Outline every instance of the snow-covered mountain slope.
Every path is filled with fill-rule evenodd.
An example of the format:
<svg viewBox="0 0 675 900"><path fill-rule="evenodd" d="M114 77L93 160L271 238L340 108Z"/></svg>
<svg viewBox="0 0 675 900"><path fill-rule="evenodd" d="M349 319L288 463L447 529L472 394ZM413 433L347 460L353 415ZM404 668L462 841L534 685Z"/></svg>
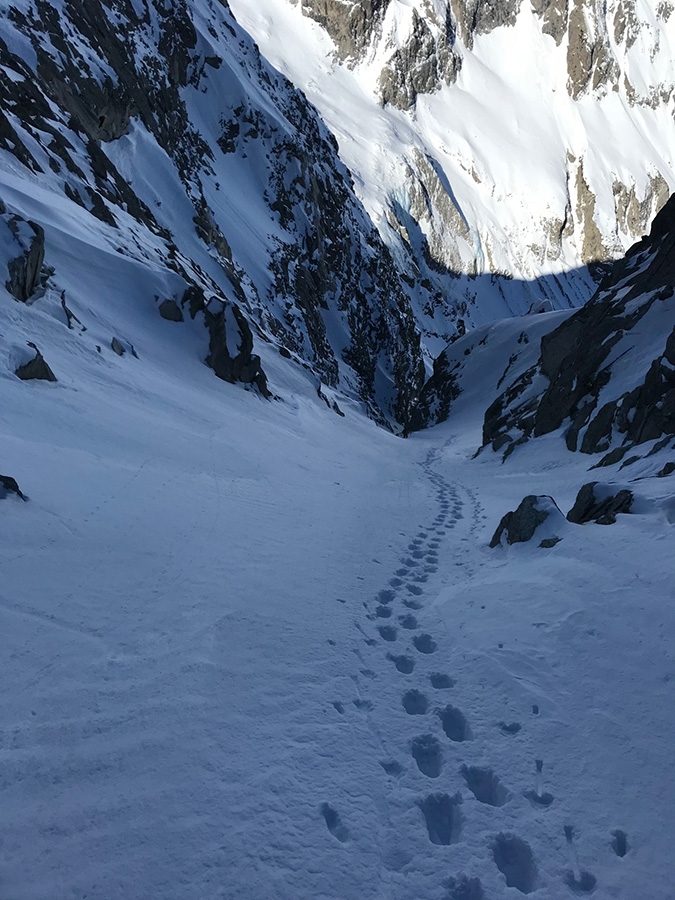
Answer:
<svg viewBox="0 0 675 900"><path fill-rule="evenodd" d="M333 140L303 95L266 63L223 0L170 3L165 0L16 0L0 7L0 803L0 894L5 900L512 900L523 895L552 900L591 894L599 900L672 900L675 784L669 776L675 728L671 528L675 525L672 444L672 201L655 221L651 237L611 273L588 310L550 310L573 285L588 291L587 271L519 280L449 273L434 263L403 191L396 212L413 249L388 251L353 187ZM537 367L543 342L558 358L557 337L598 314L609 330L571 348L586 361L595 404L577 432L609 440L603 485L589 484L588 455L566 452L559 428L522 443L507 458L481 447L485 412L510 384L505 416L515 410L521 377L531 370L542 410L552 370ZM474 2L471 38L463 33L441 61L458 85L472 67L459 52L519 26L526 6ZM412 134L410 114L374 107L372 91L353 107L356 122ZM459 328L480 323L445 349L425 387L424 355ZM363 24L392 9L405 27L403 3L363 0ZM304 72L314 65L302 19L291 18ZM353 99L367 61L333 73ZM374 422L416 428L449 413L446 422L401 440ZM494 532L525 496L529 522ZM537 5L555 36L561 4ZM623 448L653 453L620 472ZM516 445L519 416L493 443ZM444 169L427 159L447 197L454 190ZM548 311L485 324L486 320L530 308ZM578 384L560 380L579 413ZM431 218L445 203L425 188ZM488 10L501 10L502 27L490 32ZM244 12L276 11L255 0Z"/></svg>
<svg viewBox="0 0 675 900"><path fill-rule="evenodd" d="M30 305L19 308L1 286L5 369L14 372L13 346L27 340L38 344L48 363L77 346L77 354L110 356L111 338L142 356L151 351L147 334L173 328L223 377L268 389L258 355L283 353L289 360L312 366L317 383L362 400L380 421L405 423L424 376L423 353L409 296L430 302L433 294L414 277L402 282L389 254L355 194L349 174L337 156L335 142L304 97L266 63L224 3L201 2L175 3L16 0L0 9L0 198L3 204L1 267L21 266L37 235L31 265L45 270L29 277L30 298L11 276L13 297ZM201 331L203 348L196 350L193 335Z"/></svg>
<svg viewBox="0 0 675 900"><path fill-rule="evenodd" d="M113 309L140 356L90 353L83 337L108 331L107 311L52 345L49 360L60 379L54 383L1 376L0 474L14 478L27 499L0 488L0 804L2 895L17 900L163 898L167 900L364 900L461 900L568 899L593 887L597 900L672 900L675 787L669 773L675 729L673 633L673 479L648 478L633 486L642 505L610 528L556 523L561 542L549 550L532 543L488 549L498 519L528 494L551 494L566 512L587 475L588 457L562 451L556 433L529 442L505 462L489 451L471 459L481 440L482 414L521 330L547 322L547 314L487 327L488 339L468 355L463 389L447 423L401 441L366 418L354 402L338 417L317 396L315 375L271 352L263 359L268 378L286 402L272 403L219 382L203 364L204 330L160 320L152 305L140 317L133 286L146 270L117 254L93 280L83 260L77 270L93 295L116 277L131 293ZM47 328L65 325L12 300L12 322Z"/></svg>
<svg viewBox="0 0 675 900"><path fill-rule="evenodd" d="M672 451L675 432L675 313L673 298L675 288L675 198L671 198L656 218L649 236L632 248L626 258L614 264L590 302L542 337L524 370L509 372L505 388L486 412L483 442L508 453L530 438L563 429L568 449L602 455L598 465L609 465L623 460L623 467L635 464L666 446Z"/></svg>
<svg viewBox="0 0 675 900"><path fill-rule="evenodd" d="M232 9L268 58L306 92L338 139L342 158L355 175L357 191L395 257L418 267L442 295L434 320L423 323L429 334L453 335L458 317L477 325L506 310L523 314L529 305L519 282L554 275L546 284L551 302L561 309L588 299L583 265L617 257L642 236L673 187L675 17L672 4L653 0L508 0L499 4L482 0L258 0L233 0ZM516 285L498 277L477 282L452 276L477 273L516 277Z"/></svg>
<svg viewBox="0 0 675 900"><path fill-rule="evenodd" d="M536 364L539 358L541 339L572 314L573 310L543 312L522 317L512 317L477 327L447 346L435 359L432 373L422 389L410 426L412 430L420 430L445 421L451 413L454 417L457 401L461 398L463 406L470 402L481 415L502 396L504 386L521 377Z"/></svg>

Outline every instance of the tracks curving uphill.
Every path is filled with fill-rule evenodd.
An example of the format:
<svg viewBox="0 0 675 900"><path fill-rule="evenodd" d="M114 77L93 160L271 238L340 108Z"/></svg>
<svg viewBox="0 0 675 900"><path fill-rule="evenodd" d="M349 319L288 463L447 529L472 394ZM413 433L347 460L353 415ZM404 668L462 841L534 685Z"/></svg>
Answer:
<svg viewBox="0 0 675 900"><path fill-rule="evenodd" d="M481 692L469 682L476 667L461 666L462 675L451 670L458 642L436 601L448 578L463 584L472 579L476 553L466 547L476 543L482 510L469 488L451 481L442 471L443 449L430 451L420 465L434 497L430 515L404 541L402 551L380 591L364 604L364 613L355 623L361 669L352 679L359 687L359 708L364 712L384 782L380 789L378 843L382 860L383 891L394 900L437 894L447 900L477 900L533 893L544 887L551 898L594 893L598 881L594 875L579 868L573 837L568 837L568 855L573 867L547 878L536 856L542 818L557 799L543 788L543 760L528 760L528 735L521 722L488 720L476 701ZM535 782L535 790L514 790L513 769L528 769ZM619 856L626 851L625 834L618 832L611 849ZM350 813L345 807L340 813L345 829ZM397 855L389 851L400 842L406 849ZM405 838L400 835L401 823L406 822ZM502 766L511 777L503 778ZM450 844L454 855L446 856Z"/></svg>
<svg viewBox="0 0 675 900"><path fill-rule="evenodd" d="M444 779L454 754L452 748L473 740L469 713L462 710L459 701L448 703L448 692L456 689L457 681L443 668L451 658L450 638L433 605L443 573L450 568L449 557L463 566L459 558L462 541L471 541L478 516L477 505L471 493L439 472L440 450L431 450L420 466L432 490L433 504L428 520L420 523L405 544L394 570L378 593L364 605L364 616L354 623L359 637L357 655L364 667L353 679L359 686L360 707L367 711L368 721L384 759L378 763L388 780L387 805L390 811L383 811L381 844L385 847L394 834L393 811L402 805L416 810L417 838L423 840L420 850L425 853L463 842L463 799L461 793L429 792L429 787ZM470 885L469 897L482 897L481 880L460 874L445 885L451 896L462 896L463 885ZM488 797L497 805L510 796L495 774L496 789ZM463 770L471 773L471 785L484 801L482 787L475 787L479 776L465 766ZM458 787L467 785L457 764ZM343 818L347 822L349 810L343 810ZM408 722L399 718L401 710ZM325 816L327 800L321 809ZM391 883L392 896L398 896Z"/></svg>
<svg viewBox="0 0 675 900"><path fill-rule="evenodd" d="M481 706L481 666L458 655L460 643L453 631L453 614L438 601L442 589L450 582L464 586L472 581L480 549L475 547L483 511L470 489L449 479L441 470L443 449L430 451L420 466L432 490L433 505L428 518L405 537L401 553L378 593L364 604L364 614L354 623L359 640L356 654L363 667L352 677L359 690L359 703L373 738L370 744L385 782L379 789L377 843L379 847L384 895L396 900L437 894L445 900L495 900L544 890L551 899L594 894L599 879L579 866L573 826L565 826L566 847L561 825L552 825L572 868L564 869L565 857L556 872L547 875L541 863L541 836L545 823L549 832L561 802L544 787L544 761L530 758L538 727L528 728L519 721L496 721ZM606 848L620 858L629 851L625 832L616 830ZM518 684L515 678L500 682L506 698ZM534 782L534 791L522 783L523 773ZM535 724L540 711L536 703L531 708ZM346 826L350 810L340 812Z"/></svg>

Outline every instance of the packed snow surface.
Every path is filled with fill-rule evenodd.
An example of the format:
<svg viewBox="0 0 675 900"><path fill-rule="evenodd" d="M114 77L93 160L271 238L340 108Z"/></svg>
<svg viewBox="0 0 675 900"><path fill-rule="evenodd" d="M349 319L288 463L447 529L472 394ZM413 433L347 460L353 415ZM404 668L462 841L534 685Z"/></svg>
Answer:
<svg viewBox="0 0 675 900"><path fill-rule="evenodd" d="M497 326L474 352L475 368L448 424L403 441L378 428L353 404L342 419L324 404L305 370L272 356L263 361L279 399L270 402L217 380L165 322L166 338L131 354L50 358L61 380L49 385L2 375L2 473L14 476L29 499L0 498L1 557L0 626L3 635L0 752L2 896L16 900L56 898L322 900L481 898L500 900L525 894L559 900L593 890L596 898L672 899L675 786L670 775L675 728L671 530L675 521L667 478L640 481L641 510L610 527L562 525L558 546L517 545L489 550L487 544L501 516L528 494L551 494L565 512L588 475L589 458L565 453L559 434L523 447L503 465L491 450L471 459L480 441L481 412L509 355ZM505 323L515 337L523 322Z"/></svg>

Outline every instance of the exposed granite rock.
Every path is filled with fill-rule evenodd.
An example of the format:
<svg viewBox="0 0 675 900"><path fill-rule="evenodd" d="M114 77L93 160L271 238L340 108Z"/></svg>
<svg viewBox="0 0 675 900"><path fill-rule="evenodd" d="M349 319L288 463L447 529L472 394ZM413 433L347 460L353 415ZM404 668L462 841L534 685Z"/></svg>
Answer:
<svg viewBox="0 0 675 900"><path fill-rule="evenodd" d="M231 264L233 259L231 249L227 240L214 220L212 215L203 197L197 202L198 211L193 220L198 234L206 244L213 246L221 257Z"/></svg>
<svg viewBox="0 0 675 900"><path fill-rule="evenodd" d="M382 70L379 81L382 104L390 104L400 109L409 109L413 107L419 94L430 94L439 89L441 85L454 82L461 68L462 58L455 48L455 32L449 10L444 27L439 33L432 31L426 21L413 9L413 25L412 34L404 46L396 50Z"/></svg>
<svg viewBox="0 0 675 900"><path fill-rule="evenodd" d="M568 83L568 91L573 98L577 99L587 87L591 79L593 63L593 47L588 33L583 0L572 0L572 7L569 24L569 39L567 55Z"/></svg>
<svg viewBox="0 0 675 900"><path fill-rule="evenodd" d="M630 513L634 497L632 491L625 489L616 490L612 485L602 485L597 482L589 482L580 489L574 504L567 516L568 521L577 524L585 524L591 522L607 525L616 523L617 514Z"/></svg>
<svg viewBox="0 0 675 900"><path fill-rule="evenodd" d="M37 57L37 70L31 69L22 58L11 52L0 37L0 54L5 65L0 71L0 107L11 108L28 134L46 135L41 141L46 152L50 168L64 176L63 187L69 198L88 208L99 217L115 224L105 202L123 205L128 213L158 232L158 226L146 205L141 201L101 150L97 140L115 136L105 132L106 127L114 127L115 116L111 115L107 125L99 119L106 116L105 99L97 100L102 91L108 90L116 104L120 98L101 75L100 82L92 77L89 66L78 56L75 42L69 44L60 31L61 24L50 4L42 4L36 8L45 13L45 19L29 19L13 6L8 12L14 26L24 31L33 44ZM41 172L42 168L9 124L3 128L3 116L0 112L0 145L14 154L21 163L34 172ZM77 162L74 143L85 139L96 188L89 184L85 173ZM41 39L43 30L48 30L58 47L64 46L63 55L56 61L49 56L49 43ZM93 94L82 100L88 115L88 125L82 125L78 119L75 98L83 96L90 90ZM69 130L70 126L74 129L85 129L85 133ZM106 16L100 13L101 27ZM92 27L100 20L95 15ZM62 62L66 71L58 69Z"/></svg>
<svg viewBox="0 0 675 900"><path fill-rule="evenodd" d="M631 446L675 434L675 330L667 338L664 353L652 362L642 384L621 396L618 400L607 403L598 411L586 430L581 446L582 452L593 453L609 450L613 427L624 436L625 451Z"/></svg>
<svg viewBox="0 0 675 900"><path fill-rule="evenodd" d="M271 205L289 239L279 243L273 258L274 294L285 299L284 317L272 325L274 336L292 351L309 360L327 386L337 386L341 363L330 341L325 320L337 309L348 325L350 340L340 356L356 372L359 393L375 418L383 422L390 417L405 427L425 379L419 334L407 295L404 291L390 255L373 226L353 202L346 182L334 175L335 145L307 115L306 102L298 96L296 107L288 113L302 123L303 142L280 141L273 151L270 195L275 198ZM389 397L377 401L376 382L378 375L393 386ZM360 241L353 240L355 234L363 235Z"/></svg>
<svg viewBox="0 0 675 900"><path fill-rule="evenodd" d="M523 0L450 0L450 5L458 25L458 29L466 46L472 50L474 35L487 34L499 27L514 25Z"/></svg>
<svg viewBox="0 0 675 900"><path fill-rule="evenodd" d="M203 311L206 307L206 300L204 291L202 287L193 284L187 287L181 299L181 310L187 306L190 316L193 320L198 312Z"/></svg>
<svg viewBox="0 0 675 900"><path fill-rule="evenodd" d="M575 101L589 88L596 90L601 87L606 88L618 85L621 74L620 68L611 48L604 21L599 10L584 0L571 0L572 6L570 12L568 29L569 39L567 56L568 78L568 91Z"/></svg>
<svg viewBox="0 0 675 900"><path fill-rule="evenodd" d="M60 129L55 129L52 103L70 117L69 125L77 133L84 133L91 142L115 140L127 131L131 116L138 116L163 149L171 156L186 180L212 152L189 122L179 88L186 83L188 61L195 38L186 3L154 4L158 32L158 54L151 59L138 54L136 40L150 23L148 10L140 16L131 0L113 0L115 15L111 16L102 0L68 0L63 13L45 0L36 0L29 14L13 7L8 13L13 22L30 40L37 58L37 71L30 70L22 60L2 45L15 71L25 76L25 82L0 77L0 90L23 120L53 136L56 145L49 148L75 174L83 175L73 158L72 145ZM104 162L98 157L97 164L106 168L114 177L97 179L97 188L103 197L118 202L124 194L134 196L133 206L152 222L152 214L135 196L109 161Z"/></svg>
<svg viewBox="0 0 675 900"><path fill-rule="evenodd" d="M604 245L602 235L595 219L596 197L585 179L583 161L579 165L576 172L576 207L577 219L581 222L582 228L583 240L581 256L584 263L589 264L610 259L610 254Z"/></svg>
<svg viewBox="0 0 675 900"><path fill-rule="evenodd" d="M634 45L639 35L640 29L640 22L637 13L635 0L619 0L614 15L614 38L616 43L621 45L625 40L626 50Z"/></svg>
<svg viewBox="0 0 675 900"><path fill-rule="evenodd" d="M403 45L394 50L381 71L379 81L381 102L403 109L411 108L419 94L433 93L444 83L454 82L461 68L462 58L455 44L458 33L466 47L472 49L474 35L488 33L498 27L514 24L523 0L447 0L440 8L427 3L420 11L413 6L411 35ZM381 33L384 19L391 0L293 0L300 3L303 13L311 17L321 25L336 43L339 58L352 64L358 62Z"/></svg>
<svg viewBox="0 0 675 900"><path fill-rule="evenodd" d="M457 238L464 241L470 241L471 235L466 220L457 204L447 179L437 163L417 149L413 155L415 169L409 169L408 181L410 200L409 216L417 223L428 222L430 226L426 241L426 250L430 266L439 265L451 271L462 271L463 263L457 247ZM407 223L399 213L404 220L401 224L405 227Z"/></svg>
<svg viewBox="0 0 675 900"><path fill-rule="evenodd" d="M29 342L28 346L35 350L35 355L32 360L20 366L15 370L15 374L22 380L45 380L51 382L57 382L56 377L39 350L34 343Z"/></svg>
<svg viewBox="0 0 675 900"><path fill-rule="evenodd" d="M623 415L616 424L627 434L629 443L640 443L671 428L671 413L673 376L670 370L671 358L675 362L675 341L672 334L668 337L663 356L653 362L643 384L614 404L606 405L596 415L597 397L611 375L603 365L615 344L646 315L653 303L671 296L675 270L671 246L675 248L675 231L659 239L657 234L675 214L675 200L671 199L654 223L652 245L664 240L660 251L646 271L639 271L631 290L617 297L615 285L621 281L629 266L630 256L621 264L616 265L591 302L542 340L541 371L550 382L538 406L534 431L536 435L547 433L559 427L565 419L571 418L572 424L567 436L568 447L576 450L579 431L593 419L583 439L581 449L585 452L596 452L607 449L618 409L623 407ZM643 303L633 303L642 294L646 295Z"/></svg>
<svg viewBox="0 0 675 900"><path fill-rule="evenodd" d="M618 228L625 233L635 237L643 235L656 214L662 209L669 197L669 187L661 173L650 175L648 187L641 201L638 196L635 184L628 187L621 181L615 180L613 186L613 192L615 200L616 217Z"/></svg>
<svg viewBox="0 0 675 900"><path fill-rule="evenodd" d="M491 445L494 451L499 451L506 447L505 459L515 447L531 436L533 432L538 404L537 397L522 397L530 387L538 371L538 366L533 366L528 369L501 394L493 402L486 410L483 427L483 446ZM509 433L517 428L518 438Z"/></svg>
<svg viewBox="0 0 675 900"><path fill-rule="evenodd" d="M569 8L569 0L531 0L532 10L542 18L542 32L553 37L557 45L561 44L564 37L567 32Z"/></svg>
<svg viewBox="0 0 675 900"><path fill-rule="evenodd" d="M83 82L84 89L78 92L74 84L65 82L56 77L50 81L52 96L60 105L69 110L71 114L92 139L106 142L115 140L128 132L130 120L135 111L130 99L108 80L101 85L94 82Z"/></svg>
<svg viewBox="0 0 675 900"><path fill-rule="evenodd" d="M73 321L79 326L80 333L85 333L87 329L69 307L66 301L66 293L64 289L61 294L61 307L66 318L66 323L69 330L74 330Z"/></svg>
<svg viewBox="0 0 675 900"><path fill-rule="evenodd" d="M177 87L185 87L188 83L188 76L189 68L193 60L193 52L197 42L197 34L187 5L180 3L156 3L156 8L162 19L161 34L158 46L160 53L168 62L168 75L170 84Z"/></svg>
<svg viewBox="0 0 675 900"><path fill-rule="evenodd" d="M122 343L117 337L113 337L111 343L111 348L115 354L121 357L126 353L126 349Z"/></svg>
<svg viewBox="0 0 675 900"><path fill-rule="evenodd" d="M397 44L381 73L380 80L382 101L404 109L410 108L419 94L434 92L444 82L454 81L462 64L462 53L456 46L456 38L470 51L477 35L486 34L498 28L515 25L523 0L443 0L411 6L412 34L402 47ZM567 37L568 91L575 100L588 90L603 92L618 89L622 83L632 103L661 102L660 96L644 97L633 86L625 73L610 40L610 32L617 48L629 50L642 32L652 26L638 14L636 0L618 0L613 6L582 0L529 0L533 11L540 18L542 32L551 36L559 47ZM394 35L386 31L386 13L391 0L291 0L300 3L303 12L323 26L336 43L338 57L352 65L363 59L378 41L381 50ZM664 0L657 9L657 16L667 22L674 6Z"/></svg>
<svg viewBox="0 0 675 900"><path fill-rule="evenodd" d="M382 20L391 0L299 0L302 12L317 21L328 33L335 42L341 59L358 59L369 44L374 31Z"/></svg>

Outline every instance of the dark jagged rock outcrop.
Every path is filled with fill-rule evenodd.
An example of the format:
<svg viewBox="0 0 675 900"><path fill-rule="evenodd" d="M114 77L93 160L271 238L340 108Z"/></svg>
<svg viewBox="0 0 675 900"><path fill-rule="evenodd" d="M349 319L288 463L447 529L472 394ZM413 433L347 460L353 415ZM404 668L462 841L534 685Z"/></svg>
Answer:
<svg viewBox="0 0 675 900"><path fill-rule="evenodd" d="M424 386L411 416L409 430L416 431L427 427L432 424L438 424L445 421L448 417L452 403L458 396L460 392L453 374L453 366L450 361L447 350L444 350L434 361L432 374Z"/></svg>
<svg viewBox="0 0 675 900"><path fill-rule="evenodd" d="M565 437L568 448L586 453L606 453L600 464L612 464L623 459L628 450L644 443L675 438L675 200L673 196L656 218L649 236L633 247L624 258L613 265L590 302L542 339L540 362L512 383L486 411L482 441L497 450L566 426ZM645 357L650 360L645 370Z"/></svg>
<svg viewBox="0 0 675 900"><path fill-rule="evenodd" d="M13 493L19 496L24 502L28 498L22 493L16 480L10 476L0 475L0 499L6 497L8 493Z"/></svg>
<svg viewBox="0 0 675 900"><path fill-rule="evenodd" d="M28 346L35 351L35 356L28 362L19 366L15 371L16 376L24 381L31 380L45 380L51 382L57 382L56 377L44 358L42 354L34 343L29 343Z"/></svg>
<svg viewBox="0 0 675 900"><path fill-rule="evenodd" d="M568 28L569 39L567 56L568 70L568 90L573 99L578 99L580 95L589 89L608 88L617 83L622 71L612 51L607 32L601 25L601 18L595 9L589 9L590 5L583 0L571 0Z"/></svg>
<svg viewBox="0 0 675 900"><path fill-rule="evenodd" d="M634 497L631 490L610 485L603 485L597 482L589 482L580 489L572 509L567 514L568 521L577 524L585 524L591 522L606 525L615 524L617 515L630 513Z"/></svg>
<svg viewBox="0 0 675 900"><path fill-rule="evenodd" d="M417 94L432 93L443 83L453 81L461 68L463 55L461 47L471 52L476 37L501 28L514 25L523 5L523 0L445 0L440 11L437 5L418 3L411 10L413 22L410 34L401 45L395 46L385 64L380 77L382 101L404 109L413 105ZM541 21L541 30L560 46L567 36L568 91L574 100L589 90L602 92L617 88L622 79L630 98L636 103L636 93L616 54L615 47L630 49L644 27L633 0L620 0L613 13L605 6L582 0L529 0L532 10ZM303 13L311 17L324 28L336 44L338 58L353 66L379 41L393 42L389 33L383 33L383 26L390 0L294 0L300 3ZM666 4L657 11L660 18L666 18Z"/></svg>
<svg viewBox="0 0 675 900"><path fill-rule="evenodd" d="M45 279L43 268L45 253L45 240L43 227L32 221L26 220L17 215L6 215L4 205L0 205L0 245L7 257L7 268L8 278L5 282L5 287L16 300L25 302L32 298Z"/></svg>
<svg viewBox="0 0 675 900"><path fill-rule="evenodd" d="M384 422L383 410L402 425L407 423L424 378L419 332L409 301L389 253L361 208L354 203L351 184L341 175L335 145L310 114L309 106L298 94L291 111L299 133L297 141L277 144L271 157L272 208L289 238L279 245L272 261L275 292L286 300L284 315L266 323L286 347L312 362L325 384L338 386L342 361L347 363L357 375L358 390L374 417ZM330 341L328 323L335 320L335 312L346 325L350 343L340 353ZM376 380L389 382L388 396L377 397ZM353 239L361 233L363 240Z"/></svg>
<svg viewBox="0 0 675 900"><path fill-rule="evenodd" d="M204 289L194 284L187 287L182 296L180 305L182 310L187 307L190 317L194 320L198 312L203 312L206 306L206 301Z"/></svg>
<svg viewBox="0 0 675 900"><path fill-rule="evenodd" d="M262 369L260 357L253 353L253 337L248 322L236 304L228 306L213 298L205 310L206 323L210 334L209 354L206 361L218 377L230 383L255 384L265 398L272 396L267 387L267 379Z"/></svg>

